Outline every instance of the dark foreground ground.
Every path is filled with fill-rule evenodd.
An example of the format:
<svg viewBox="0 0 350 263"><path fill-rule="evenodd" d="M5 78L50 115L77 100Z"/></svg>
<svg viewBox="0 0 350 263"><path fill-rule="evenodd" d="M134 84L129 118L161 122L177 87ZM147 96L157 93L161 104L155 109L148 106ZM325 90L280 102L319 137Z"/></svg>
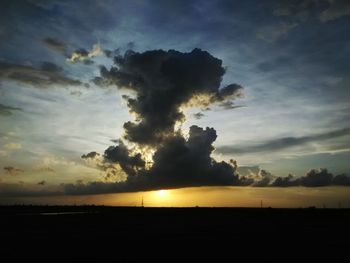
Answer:
<svg viewBox="0 0 350 263"><path fill-rule="evenodd" d="M349 262L350 248L350 209L260 209L238 208L156 208L77 206L56 207L34 206L11 206L9 207L0 207L1 244L0 260L20 257L41 259L71 259L75 257L93 259L98 262L106 262L105 258L119 259L110 262L125 262L133 258L154 259L158 261L166 254L165 262L172 260L187 262L189 256L208 260L213 259L217 262L231 262L235 258L257 259L280 258L282 262L294 258L304 262L305 256L312 259L329 257L334 262Z"/></svg>

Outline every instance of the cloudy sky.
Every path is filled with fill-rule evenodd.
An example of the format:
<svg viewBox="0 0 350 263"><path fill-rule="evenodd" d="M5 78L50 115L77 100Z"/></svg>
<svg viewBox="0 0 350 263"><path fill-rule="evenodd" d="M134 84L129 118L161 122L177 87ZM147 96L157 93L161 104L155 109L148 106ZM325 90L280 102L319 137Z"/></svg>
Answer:
<svg viewBox="0 0 350 263"><path fill-rule="evenodd" d="M5 0L0 5L0 195L3 203L22 201L59 203L80 202L133 205L138 196L124 193L155 190L151 205L195 205L181 197L193 193L205 205L254 205L256 200L265 199L278 206L319 205L328 201L333 205L343 202L349 206L350 164L350 34L350 3L345 0L250 1L160 1L142 0L120 1L75 1ZM164 189L188 188L184 190L158 191Z"/></svg>

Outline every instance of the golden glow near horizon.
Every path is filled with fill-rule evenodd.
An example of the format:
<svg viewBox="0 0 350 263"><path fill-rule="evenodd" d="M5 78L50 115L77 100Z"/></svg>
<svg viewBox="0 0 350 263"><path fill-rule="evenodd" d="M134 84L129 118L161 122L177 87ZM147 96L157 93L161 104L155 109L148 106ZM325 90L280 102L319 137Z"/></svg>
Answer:
<svg viewBox="0 0 350 263"><path fill-rule="evenodd" d="M166 190L159 190L154 192L157 198L158 197L159 199L163 199L168 197L169 196L169 192Z"/></svg>
<svg viewBox="0 0 350 263"><path fill-rule="evenodd" d="M78 205L87 204L121 206L141 206L143 198L144 207L249 207L260 207L262 200L264 207L270 207L274 208L281 207L304 207L315 206L320 208L324 206L338 208L340 203L342 208L350 207L350 187L343 187L329 186L331 187L309 188L301 187L279 188L235 187L204 187L164 190L130 193L111 194L72 196L27 197L19 198L1 198L0 203L13 204L11 203L50 204L80 204Z"/></svg>

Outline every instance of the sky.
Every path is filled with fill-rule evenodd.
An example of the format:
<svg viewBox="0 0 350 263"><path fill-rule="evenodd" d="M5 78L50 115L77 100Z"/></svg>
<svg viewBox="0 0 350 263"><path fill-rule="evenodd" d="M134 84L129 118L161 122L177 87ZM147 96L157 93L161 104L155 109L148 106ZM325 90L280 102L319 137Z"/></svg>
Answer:
<svg viewBox="0 0 350 263"><path fill-rule="evenodd" d="M24 203L138 205L142 195L149 206L258 206L263 199L270 206L284 207L317 206L350 206L350 93L349 89L350 79L350 3L345 0L230 1L226 0L200 1L165 1L145 0L113 1L3 0L0 6L0 204Z"/></svg>

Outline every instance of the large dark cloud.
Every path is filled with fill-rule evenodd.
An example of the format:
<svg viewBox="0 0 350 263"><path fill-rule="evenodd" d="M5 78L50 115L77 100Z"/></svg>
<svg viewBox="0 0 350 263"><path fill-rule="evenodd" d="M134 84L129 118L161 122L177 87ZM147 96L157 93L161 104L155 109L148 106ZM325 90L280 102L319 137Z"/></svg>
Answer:
<svg viewBox="0 0 350 263"><path fill-rule="evenodd" d="M199 186L253 186L257 187L278 186L304 186L311 187L333 185L333 175L324 170L312 170L302 177L298 178L291 176L285 178L275 176L263 169L248 170L246 174L238 174L236 161L217 161L211 156L214 150L213 144L217 137L215 129L190 126L188 137L183 135L183 131L175 129L175 124L184 120L183 107L197 106L205 108L212 104L232 104L232 100L239 96L242 88L235 83L221 88L221 81L225 71L222 65L222 61L199 49L195 49L189 53L183 53L172 50L167 51L157 50L138 53L129 50L122 56L115 56L115 65L110 69L101 67L101 76L94 80L98 85L114 85L121 89L130 91L132 95L124 95L131 113L135 114L136 118L134 122L129 121L124 124L126 142L117 139L117 146L110 146L103 155L93 152L82 156L83 159L93 159L98 158L97 167L105 171L112 169L114 174L117 164L127 176L125 180L117 182L95 182L65 185L66 194L84 194L114 192L126 192ZM284 138L268 142L262 145L252 147L247 151L254 151L277 150L314 141L329 139L350 134L350 129L344 129L323 134L293 138ZM151 163L146 159L143 150L151 154ZM343 183L347 179L339 178L337 184ZM232 153L243 153L238 150Z"/></svg>
<svg viewBox="0 0 350 263"><path fill-rule="evenodd" d="M160 50L147 51L143 53L137 53L129 50L122 56L115 57L115 66L108 70L104 67L101 70L101 76L95 79L96 83L109 85L114 84L121 88L135 92L135 97L124 96L127 102L130 112L136 114L138 122L126 122L124 125L126 139L132 142L144 144L155 144L160 142L164 136L174 133L175 123L184 121L185 117L180 107L190 103L199 106L206 106L212 103L228 101L240 95L242 87L236 84L232 84L225 87L219 88L225 71L221 60L214 57L207 52L195 48L194 50L188 53L183 53L173 50L166 51Z"/></svg>
<svg viewBox="0 0 350 263"><path fill-rule="evenodd" d="M208 128L204 129L197 126L190 126L189 137L187 140L180 136L169 137L156 152L153 157L154 165L145 173L154 186L155 185L170 187L221 185L235 185L238 181L238 176L236 173L236 167L232 163L218 162L211 157L211 154L214 149L212 145L217 138L216 131L212 128Z"/></svg>
<svg viewBox="0 0 350 263"><path fill-rule="evenodd" d="M297 137L287 137L271 140L263 143L252 145L234 145L222 146L217 148L218 152L225 154L243 154L247 153L268 152L281 150L292 147L297 146L304 145L311 142L315 142L327 140L343 136L350 135L350 128L341 129L321 134L316 134L307 136Z"/></svg>
<svg viewBox="0 0 350 263"><path fill-rule="evenodd" d="M70 85L72 86L83 84L78 80L73 79L65 75L62 68L53 63L49 62L44 62L38 67L31 66L27 65L16 64L0 61L0 79L16 81L21 83L28 84L34 87L45 88L49 86L54 84L64 86Z"/></svg>
<svg viewBox="0 0 350 263"><path fill-rule="evenodd" d="M143 170L136 176L129 177L127 181L114 183L108 182L95 182L71 184L64 185L65 194L79 195L84 194L96 194L116 192L130 192L177 188L185 187L206 186L241 186L264 187L301 187L350 186L350 176L343 174L335 176L326 169L311 169L305 176L297 177L291 174L285 177L277 177L265 170L261 169L244 174L238 174L235 163L217 162L213 159L205 163L203 168L199 163L192 164L188 162L193 157L188 157L193 154L189 148L189 141L185 141L182 137L173 138L156 154L161 160L157 166L149 170ZM199 159L202 161L207 158L204 153ZM172 162L167 166L167 162L171 159Z"/></svg>
<svg viewBox="0 0 350 263"><path fill-rule="evenodd" d="M229 163L223 162L218 162L211 157L211 154L214 149L212 145L217 138L216 131L212 128L208 128L204 129L197 126L191 126L187 140L180 134L176 134L165 139L157 149L153 156L153 164L150 169L144 168L145 164L141 158L141 155L132 155L124 144L109 147L105 152L104 156L106 161L114 162L120 164L121 168L129 175L127 181L120 183L102 183L96 182L87 184L71 185L65 185L66 193L71 194L80 194L108 192L120 192L135 191L176 188L195 186L219 186L240 185L240 180L236 170L236 164L232 161Z"/></svg>
<svg viewBox="0 0 350 263"><path fill-rule="evenodd" d="M222 87L221 83L225 70L220 59L214 57L207 52L199 49L195 49L188 53L184 53L173 50L166 51L156 50L139 53L129 50L122 56L118 55L114 59L115 65L109 71L106 67L101 67L101 76L95 79L95 83L101 85L113 85L131 92L131 95L124 95L130 112L137 116L134 122L129 121L124 124L125 135L124 139L130 143L126 144L121 140L117 141L118 145L109 147L101 158L95 162L97 167L107 172L117 173L117 164L127 176L126 180L113 184L92 183L66 186L67 193L104 191L123 192L195 186L226 185L239 185L239 180L235 162L218 162L210 156L214 150L213 143L217 137L215 129L195 126L190 127L187 140L180 130L176 130L175 125L184 121L185 116L181 108L195 106L206 108L214 103L230 102L242 94L242 87L236 84L232 84ZM81 157L88 160L99 157L95 151ZM151 156L151 161L143 155L146 150Z"/></svg>

